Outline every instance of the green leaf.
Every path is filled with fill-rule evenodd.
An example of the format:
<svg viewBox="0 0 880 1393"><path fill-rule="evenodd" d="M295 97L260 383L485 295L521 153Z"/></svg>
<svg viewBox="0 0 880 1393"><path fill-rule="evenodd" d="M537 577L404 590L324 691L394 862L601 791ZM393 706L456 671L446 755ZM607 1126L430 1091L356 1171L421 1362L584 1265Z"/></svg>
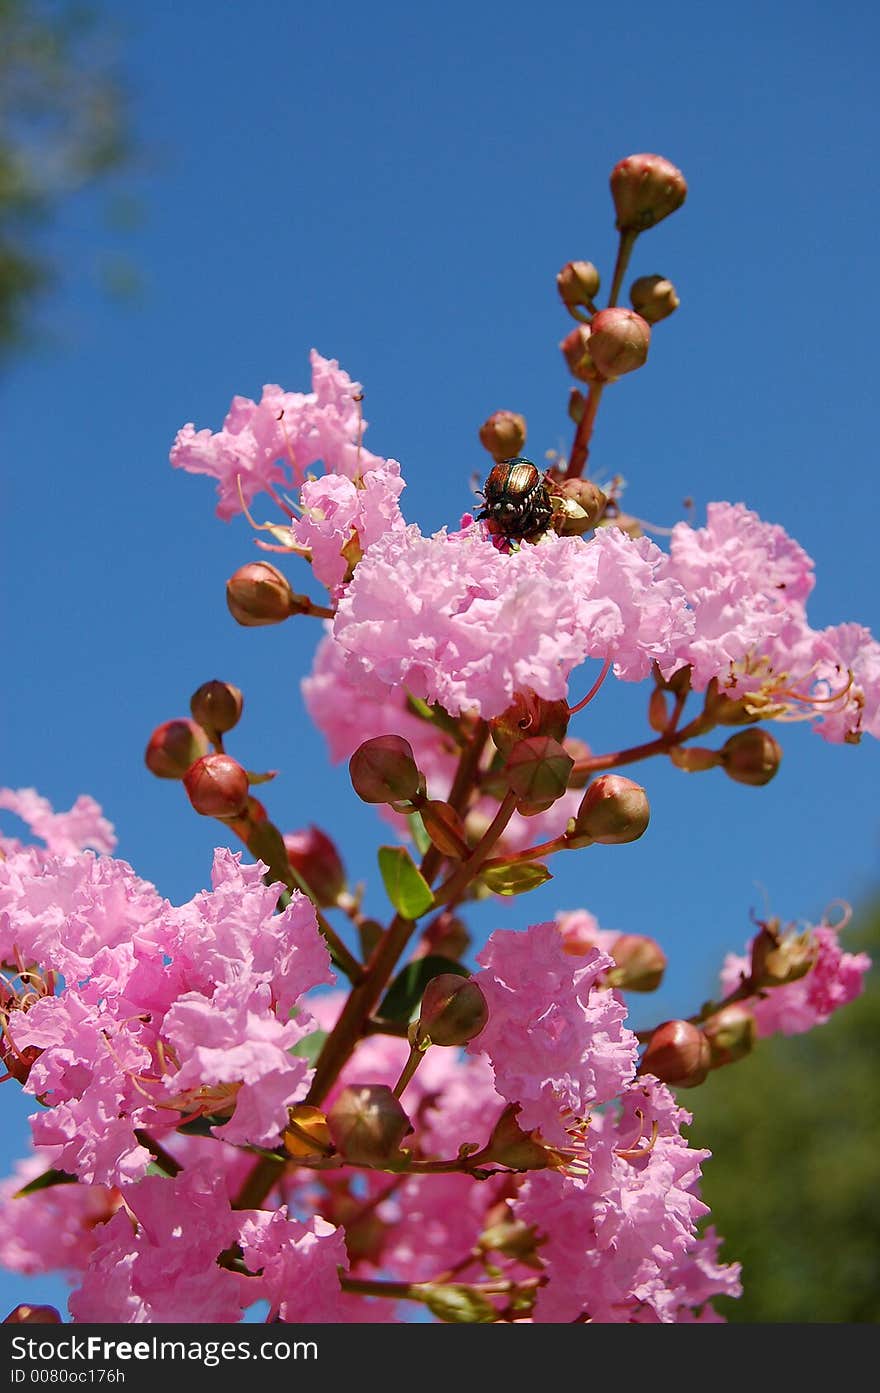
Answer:
<svg viewBox="0 0 880 1393"><path fill-rule="evenodd" d="M407 819L410 834L417 849L422 856L426 853L431 844L430 839L426 832L420 816L415 813L410 813Z"/></svg>
<svg viewBox="0 0 880 1393"><path fill-rule="evenodd" d="M379 867L388 897L397 912L407 919L415 920L433 906L434 898L430 888L405 848L384 846L379 849L378 855Z"/></svg>
<svg viewBox="0 0 880 1393"><path fill-rule="evenodd" d="M408 964L392 982L377 1012L380 1019L396 1021L409 1020L415 1008L419 1003L430 980L444 973L456 973L465 977L470 975L469 970L460 963L439 955L429 955Z"/></svg>
<svg viewBox="0 0 880 1393"><path fill-rule="evenodd" d="M423 1283L418 1289L427 1308L440 1320L446 1323L494 1323L498 1318L498 1311L484 1295L463 1284L449 1284L433 1286Z"/></svg>
<svg viewBox="0 0 880 1393"><path fill-rule="evenodd" d="M480 878L488 888L496 894L510 896L525 893L538 887L553 877L544 865L537 863L511 863L485 868L482 872Z"/></svg>
<svg viewBox="0 0 880 1393"><path fill-rule="evenodd" d="M316 1030L296 1043L290 1051L292 1055L306 1059L310 1066L314 1066L329 1032L322 1030Z"/></svg>
<svg viewBox="0 0 880 1393"><path fill-rule="evenodd" d="M64 1171L52 1168L48 1170L25 1185L14 1194L13 1198L21 1198L50 1187L80 1182L77 1177Z"/></svg>

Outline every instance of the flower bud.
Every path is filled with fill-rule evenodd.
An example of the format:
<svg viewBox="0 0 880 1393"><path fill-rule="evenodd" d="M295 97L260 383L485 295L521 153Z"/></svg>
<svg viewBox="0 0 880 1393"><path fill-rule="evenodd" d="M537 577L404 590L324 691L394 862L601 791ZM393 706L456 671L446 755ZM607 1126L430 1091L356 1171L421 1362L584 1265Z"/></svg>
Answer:
<svg viewBox="0 0 880 1393"><path fill-rule="evenodd" d="M587 261L573 261L567 263L557 275L557 286L561 299L567 308L590 307L600 289L600 275L595 265Z"/></svg>
<svg viewBox="0 0 880 1393"><path fill-rule="evenodd" d="M658 988L662 980L667 963L666 956L658 943L648 935L620 934L609 949L616 966L608 973L606 985L626 990L641 991L652 991Z"/></svg>
<svg viewBox="0 0 880 1393"><path fill-rule="evenodd" d="M620 775L604 775L595 780L588 786L575 818L575 835L587 835L592 841L604 844L620 844L633 841L642 836L648 826L650 810L646 792L640 785Z"/></svg>
<svg viewBox="0 0 880 1393"><path fill-rule="evenodd" d="M547 736L561 742L565 736L569 720L569 707L565 700L549 701L540 697L527 687L516 693L510 706L498 716L490 720L490 733L496 748L503 754L508 755L515 745L523 740L537 736Z"/></svg>
<svg viewBox="0 0 880 1393"><path fill-rule="evenodd" d="M190 707L193 717L212 739L227 732L236 726L241 716L243 707L243 694L238 688L229 683L214 679L201 685L191 698Z"/></svg>
<svg viewBox="0 0 880 1393"><path fill-rule="evenodd" d="M7 1324L62 1324L62 1317L56 1308L46 1305L38 1305L20 1304L9 1313L2 1323Z"/></svg>
<svg viewBox="0 0 880 1393"><path fill-rule="evenodd" d="M239 763L226 754L208 754L193 764L184 777L184 785L194 810L202 815L223 818L233 818L241 815L247 806L249 785L247 773Z"/></svg>
<svg viewBox="0 0 880 1393"><path fill-rule="evenodd" d="M423 793L424 781L416 764L412 749L406 740L396 735L386 735L367 740L360 745L349 760L349 773L354 790L362 800L369 803L390 803L412 801Z"/></svg>
<svg viewBox="0 0 880 1393"><path fill-rule="evenodd" d="M578 380L588 383L595 383L601 381L601 377L594 366L589 347L591 335L590 325L578 324L559 345L570 372Z"/></svg>
<svg viewBox="0 0 880 1393"><path fill-rule="evenodd" d="M326 1116L332 1142L344 1158L354 1163L368 1165L380 1165L397 1157L402 1139L412 1130L410 1122L401 1104L387 1085L351 1085L342 1089Z"/></svg>
<svg viewBox="0 0 880 1393"><path fill-rule="evenodd" d="M630 286L630 300L633 308L650 325L660 322L671 315L680 306L680 301L672 282L658 275L640 277Z"/></svg>
<svg viewBox="0 0 880 1393"><path fill-rule="evenodd" d="M552 522L554 530L560 535L581 535L594 528L604 512L608 501L607 495L589 479L577 478L563 481L551 487L550 492L554 514Z"/></svg>
<svg viewBox="0 0 880 1393"><path fill-rule="evenodd" d="M458 961L464 956L471 944L471 937L464 922L453 914L449 909L443 909L424 929L413 957L436 956L445 957L453 961Z"/></svg>
<svg viewBox="0 0 880 1393"><path fill-rule="evenodd" d="M640 1063L638 1073L651 1073L664 1082L685 1087L696 1086L704 1081L709 1071L711 1060L711 1053L709 1043L702 1031L692 1023L682 1020L672 1020L662 1024L655 1029Z"/></svg>
<svg viewBox="0 0 880 1393"><path fill-rule="evenodd" d="M209 752L210 743L205 731L193 721L181 718L164 723L153 731L145 752L145 763L149 770L159 778L182 779L192 764Z"/></svg>
<svg viewBox="0 0 880 1393"><path fill-rule="evenodd" d="M751 1052L756 1038L755 1020L751 1012L742 1004L734 1003L717 1012L704 1023L703 1031L709 1042L711 1055L711 1067L715 1068L737 1061Z"/></svg>
<svg viewBox="0 0 880 1393"><path fill-rule="evenodd" d="M453 973L444 973L431 978L424 992L415 1034L415 1043L422 1044L428 1037L431 1044L441 1046L456 1046L465 1044L479 1035L487 1023L489 1014L485 996L475 980Z"/></svg>
<svg viewBox="0 0 880 1393"><path fill-rule="evenodd" d="M287 579L276 567L262 561L248 563L238 569L228 581L226 591L228 608L234 619L241 625L251 627L279 623L291 616L298 609L297 600Z"/></svg>
<svg viewBox="0 0 880 1393"><path fill-rule="evenodd" d="M497 410L480 426L479 435L480 442L496 462L502 462L521 455L526 441L526 420L522 415L508 410Z"/></svg>
<svg viewBox="0 0 880 1393"><path fill-rule="evenodd" d="M594 316L590 324L589 355L595 370L603 380L613 380L644 365L648 355L651 333L650 326L642 317L631 310L616 307L603 310Z"/></svg>
<svg viewBox="0 0 880 1393"><path fill-rule="evenodd" d="M335 844L325 833L312 824L307 828L285 834L283 839L289 862L292 868L300 874L314 895L319 906L323 908L334 905L346 887L346 877L344 867Z"/></svg>
<svg viewBox="0 0 880 1393"><path fill-rule="evenodd" d="M559 742L550 737L541 735L522 740L515 744L508 754L504 772L509 788L515 793L522 804L527 805L530 812L546 809L566 792L568 778L574 762Z"/></svg>
<svg viewBox="0 0 880 1393"><path fill-rule="evenodd" d="M671 162L655 154L636 154L623 159L613 169L610 178L611 189L616 211L616 225L619 231L638 233L649 228L679 208L686 199L687 186L684 176Z"/></svg>
<svg viewBox="0 0 880 1393"><path fill-rule="evenodd" d="M719 753L720 763L730 778L737 782L753 786L765 786L777 773L782 757L782 748L772 735L762 728L751 727L737 732L727 740Z"/></svg>

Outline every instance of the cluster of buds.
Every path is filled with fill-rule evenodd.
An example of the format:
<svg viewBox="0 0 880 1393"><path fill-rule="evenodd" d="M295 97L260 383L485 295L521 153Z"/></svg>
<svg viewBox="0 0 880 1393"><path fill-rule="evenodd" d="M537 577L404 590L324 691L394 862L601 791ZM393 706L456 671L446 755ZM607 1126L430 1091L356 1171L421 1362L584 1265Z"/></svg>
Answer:
<svg viewBox="0 0 880 1393"><path fill-rule="evenodd" d="M243 694L231 683L213 679L202 684L190 698L191 719L179 718L163 723L152 732L145 753L146 767L158 777L181 780L194 809L202 815L227 819L241 818L248 810L251 777L239 763L223 751L223 736L238 725L243 709Z"/></svg>

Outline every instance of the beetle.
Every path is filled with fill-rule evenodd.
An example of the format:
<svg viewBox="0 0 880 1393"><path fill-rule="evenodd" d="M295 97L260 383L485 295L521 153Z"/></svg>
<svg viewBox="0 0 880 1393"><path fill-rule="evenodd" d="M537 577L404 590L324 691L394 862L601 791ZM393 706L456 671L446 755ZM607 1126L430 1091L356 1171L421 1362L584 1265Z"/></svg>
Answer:
<svg viewBox="0 0 880 1393"><path fill-rule="evenodd" d="M515 457L495 464L487 477L482 494L486 505L477 515L477 520L489 520L491 530L511 540L537 540L549 528L553 510L544 477L533 462L523 457Z"/></svg>

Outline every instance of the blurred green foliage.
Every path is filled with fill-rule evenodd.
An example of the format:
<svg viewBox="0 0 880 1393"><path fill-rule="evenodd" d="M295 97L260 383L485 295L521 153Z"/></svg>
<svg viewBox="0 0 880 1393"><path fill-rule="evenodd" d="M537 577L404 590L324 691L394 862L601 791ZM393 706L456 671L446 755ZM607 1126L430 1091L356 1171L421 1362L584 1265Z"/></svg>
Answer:
<svg viewBox="0 0 880 1393"><path fill-rule="evenodd" d="M130 154L124 86L116 70L115 47L103 22L89 8L64 0L0 0L0 355L27 336L36 302L58 275L55 260L45 251L42 240L62 202L119 168Z"/></svg>
<svg viewBox="0 0 880 1393"><path fill-rule="evenodd" d="M680 1094L680 1100L695 1116L689 1134L692 1145L709 1146L714 1156L705 1168L702 1191L717 1229L724 1236L723 1257L742 1261L744 1294L740 1301L721 1299L716 1306L730 1322L831 1322L876 1323L880 1318L880 1088L880 904L858 915L842 938L847 951L867 951L874 960L863 995L836 1014L827 1024L801 1036L760 1040L751 1057L712 1073L702 1087Z"/></svg>

